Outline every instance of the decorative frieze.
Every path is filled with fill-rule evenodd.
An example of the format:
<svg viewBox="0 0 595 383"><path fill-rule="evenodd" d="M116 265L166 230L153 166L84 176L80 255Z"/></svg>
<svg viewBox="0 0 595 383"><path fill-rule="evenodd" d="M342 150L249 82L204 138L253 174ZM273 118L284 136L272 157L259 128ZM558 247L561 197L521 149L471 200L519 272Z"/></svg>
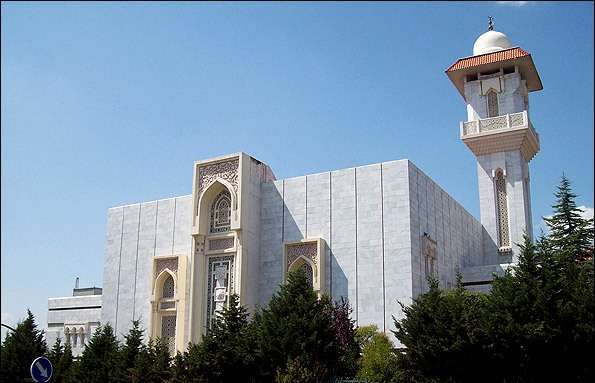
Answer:
<svg viewBox="0 0 595 383"><path fill-rule="evenodd" d="M226 249L233 248L234 244L234 238L232 237L224 237L226 238L221 238L213 239L209 240L209 250L224 250Z"/></svg>
<svg viewBox="0 0 595 383"><path fill-rule="evenodd" d="M166 268L175 273L177 273L178 265L178 260L176 256L175 258L157 259L155 262L155 273L154 277L156 278L162 271L166 269Z"/></svg>
<svg viewBox="0 0 595 383"><path fill-rule="evenodd" d="M286 258L287 262L286 267L288 268L298 257L302 256L310 260L315 264L317 263L317 242L305 242L303 243L299 243L291 244L287 245L286 254Z"/></svg>
<svg viewBox="0 0 595 383"><path fill-rule="evenodd" d="M174 309L176 308L176 304L175 301L164 301L160 303L160 308L161 310Z"/></svg>
<svg viewBox="0 0 595 383"><path fill-rule="evenodd" d="M524 120L525 113L521 113L523 112L519 113L509 114L510 123L510 127L512 127L521 126L525 124L525 118Z"/></svg>
<svg viewBox="0 0 595 383"><path fill-rule="evenodd" d="M198 182L198 195L199 195L218 178L223 179L231 184L235 192L237 193L238 187L239 159L236 158L231 160L205 165L199 167Z"/></svg>

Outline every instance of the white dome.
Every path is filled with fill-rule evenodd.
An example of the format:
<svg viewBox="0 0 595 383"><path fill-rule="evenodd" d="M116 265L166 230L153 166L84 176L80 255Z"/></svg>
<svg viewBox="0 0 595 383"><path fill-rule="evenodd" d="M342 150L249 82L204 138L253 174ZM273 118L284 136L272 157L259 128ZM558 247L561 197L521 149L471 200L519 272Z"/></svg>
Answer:
<svg viewBox="0 0 595 383"><path fill-rule="evenodd" d="M506 49L511 48L512 46L511 42L505 34L492 30L491 30L478 37L474 44L473 49L473 56L489 53Z"/></svg>

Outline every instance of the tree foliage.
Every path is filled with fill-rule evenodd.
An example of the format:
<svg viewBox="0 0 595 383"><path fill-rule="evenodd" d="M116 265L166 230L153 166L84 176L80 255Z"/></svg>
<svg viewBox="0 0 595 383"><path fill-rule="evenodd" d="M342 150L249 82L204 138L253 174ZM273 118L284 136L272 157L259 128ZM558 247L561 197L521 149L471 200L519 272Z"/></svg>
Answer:
<svg viewBox="0 0 595 383"><path fill-rule="evenodd" d="M517 264L511 267L501 276L495 276L490 293L484 295L467 292L460 285L452 291L440 291L436 281L432 281L430 291L414 300L413 306L403 308L406 318L395 322L395 335L406 347L405 353L398 356L400 369L399 380L412 382L441 381L463 382L480 380L489 382L592 381L593 373L595 322L595 309L593 291L593 221L581 218L568 180L564 176L556 193L553 217L545 219L551 232L533 243L528 236L524 237Z"/></svg>
<svg viewBox="0 0 595 383"><path fill-rule="evenodd" d="M62 345L61 339L58 337L48 355L48 356L54 367L54 371L52 377L52 382L59 383L67 383L73 381L73 376L74 362L71 347L69 344Z"/></svg>
<svg viewBox="0 0 595 383"><path fill-rule="evenodd" d="M43 335L43 331L38 329L33 315L31 311L27 309L27 317L16 325L15 332L9 331L3 341L1 350L0 375L4 381L19 382L26 380L30 380L30 366L34 359L47 354L47 346Z"/></svg>
<svg viewBox="0 0 595 383"><path fill-rule="evenodd" d="M271 299L268 306L262 310L258 320L259 326L258 346L262 360L265 374L274 374L279 382L288 379L316 382L322 381L335 373L339 367L340 351L339 343L335 335L335 330L332 325L333 319L330 299L323 296L320 300L308 283L304 272L300 270L288 274L287 281ZM309 369L307 374L303 373L305 368Z"/></svg>
<svg viewBox="0 0 595 383"><path fill-rule="evenodd" d="M414 382L422 377L444 381L471 382L483 379L489 356L482 346L485 336L481 327L486 299L485 295L466 291L459 282L455 289L442 291L438 287L438 280L429 278L430 290L413 301L412 305L408 307L402 306L405 316L401 321L396 320L394 334L406 349L404 353L399 355L400 366Z"/></svg>
<svg viewBox="0 0 595 383"><path fill-rule="evenodd" d="M362 352L361 360L359 362L357 378L368 383L389 383L394 381L397 376L397 357L392 343L388 337L383 333L378 331L378 328L374 325L370 325L358 328L357 333L357 339L361 342Z"/></svg>
<svg viewBox="0 0 595 383"><path fill-rule="evenodd" d="M193 373L186 378L194 377L200 381L213 382L227 382L250 381L255 379L254 346L251 341L248 313L245 308L239 305L239 297L231 294L228 307L224 308L220 316L215 321L208 334L204 336L200 344L190 347L187 354Z"/></svg>
<svg viewBox="0 0 595 383"><path fill-rule="evenodd" d="M85 348L77 365L76 372L76 381L82 381L90 383L117 382L122 379L123 374L120 356L120 346L109 323L97 328Z"/></svg>
<svg viewBox="0 0 595 383"><path fill-rule="evenodd" d="M489 294L476 293L464 290L460 274L455 289L441 290L436 279L429 279L430 291L414 299L410 306L401 305L405 317L395 321L394 335L404 347L395 349L389 337L374 326L355 328L349 304L345 301L334 302L327 296L317 296L308 283L303 271L289 273L286 281L263 309L257 309L251 318L235 294L231 296L229 304L216 319L211 329L198 344L189 344L185 352L170 356L167 345L159 339L145 340L145 334L138 321L134 321L122 344L118 342L109 323L96 330L78 361L73 361L71 349L58 339L49 352L30 311L13 334L9 332L1 347L1 376L4 381L28 381L30 363L36 357L47 353L55 367L54 382L215 382L311 383L328 381L335 377L356 377L369 383L384 382L539 382L544 381L593 382L595 318L593 263L593 221L582 219L568 180L564 176L555 195L554 214L546 219L550 232L533 243L527 235L523 238L517 263L500 276L496 276Z"/></svg>

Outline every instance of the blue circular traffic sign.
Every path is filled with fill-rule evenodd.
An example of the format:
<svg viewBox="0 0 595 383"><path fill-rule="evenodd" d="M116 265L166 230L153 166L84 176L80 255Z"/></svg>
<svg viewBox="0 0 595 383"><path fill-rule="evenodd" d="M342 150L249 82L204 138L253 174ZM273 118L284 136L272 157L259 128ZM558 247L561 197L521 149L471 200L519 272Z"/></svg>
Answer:
<svg viewBox="0 0 595 383"><path fill-rule="evenodd" d="M44 383L48 382L51 378L53 372L53 368L52 364L48 358L42 356L35 359L32 363L30 369L31 376L35 382Z"/></svg>

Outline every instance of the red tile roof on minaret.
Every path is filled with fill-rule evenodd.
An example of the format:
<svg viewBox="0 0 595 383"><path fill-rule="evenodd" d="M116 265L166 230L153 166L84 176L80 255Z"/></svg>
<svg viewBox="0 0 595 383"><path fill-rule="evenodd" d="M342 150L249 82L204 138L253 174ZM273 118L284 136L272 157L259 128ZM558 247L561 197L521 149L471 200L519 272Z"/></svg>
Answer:
<svg viewBox="0 0 595 383"><path fill-rule="evenodd" d="M468 57L459 59L446 70L446 72L450 72L481 65L487 64L519 58L531 55L529 53L518 47L517 47L507 49L475 56Z"/></svg>

